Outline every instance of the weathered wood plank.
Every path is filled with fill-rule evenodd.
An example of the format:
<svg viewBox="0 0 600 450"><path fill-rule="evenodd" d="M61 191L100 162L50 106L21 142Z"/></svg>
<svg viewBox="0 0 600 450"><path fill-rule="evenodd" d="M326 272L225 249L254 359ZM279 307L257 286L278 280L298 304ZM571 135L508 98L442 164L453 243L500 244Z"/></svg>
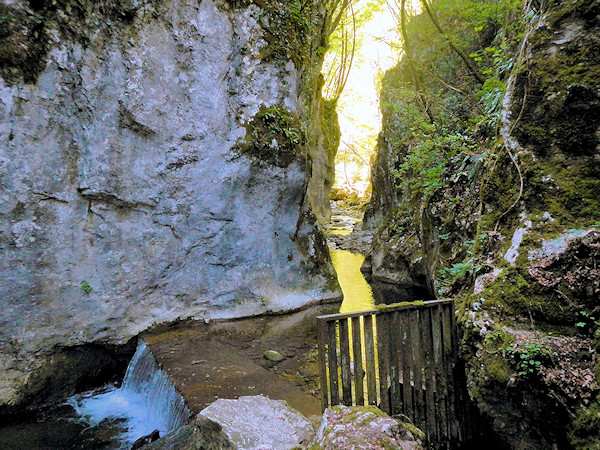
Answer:
<svg viewBox="0 0 600 450"><path fill-rule="evenodd" d="M362 334L360 317L356 317L351 319L352 331L352 336L354 377L355 395L354 397L356 405L363 406L364 404L364 381L365 371L363 366L362 349Z"/></svg>
<svg viewBox="0 0 600 450"><path fill-rule="evenodd" d="M455 392L455 398L457 413L456 412L459 433L458 438L458 442L464 442L470 437L472 430L471 426L470 407L469 399L466 390L466 377L463 366L459 365L458 356L458 340L453 303L449 309L451 335L452 339L453 377Z"/></svg>
<svg viewBox="0 0 600 450"><path fill-rule="evenodd" d="M448 397L447 380L445 376L444 364L443 339L443 326L442 305L438 307L431 309L432 319L433 355L435 379L436 381L436 394L435 398L436 404L439 439L440 442L449 442L448 417Z"/></svg>
<svg viewBox="0 0 600 450"><path fill-rule="evenodd" d="M390 415L389 381L390 367L389 341L390 343L388 314L384 314L376 316L376 323L378 350L379 381L380 387L380 403L379 408Z"/></svg>
<svg viewBox="0 0 600 450"><path fill-rule="evenodd" d="M419 326L420 310L414 310L407 316L411 326L411 337L412 367L414 378L414 421L417 426L423 429L426 421L425 414L425 410L423 390L422 361L423 358L421 346L421 339Z"/></svg>
<svg viewBox="0 0 600 450"><path fill-rule="evenodd" d="M440 304L448 303L452 303L452 300L434 300L430 301L427 301L422 304L412 305L412 304L386 308L369 310L350 313L340 313L318 316L319 319L330 321L331 320L339 320L346 318L358 317L369 314L370 315L376 315L396 311L415 310L434 307Z"/></svg>
<svg viewBox="0 0 600 450"><path fill-rule="evenodd" d="M340 344L340 351L342 391L342 403L345 405L352 406L351 364L349 340L348 319L343 319L339 321Z"/></svg>
<svg viewBox="0 0 600 450"><path fill-rule="evenodd" d="M454 357L452 322L451 315L453 315L453 307L443 307L442 314L443 345L445 378L447 387L447 400L449 405L448 412L449 437L451 441L458 441L460 435L457 414L457 408L461 407L457 402L454 375L454 368L455 364Z"/></svg>
<svg viewBox="0 0 600 450"><path fill-rule="evenodd" d="M423 359L425 394L425 409L426 427L425 431L428 437L429 442L438 442L437 420L437 414L435 402L435 374L432 360L433 356L433 346L431 309L425 309L420 311L420 327Z"/></svg>
<svg viewBox="0 0 600 450"><path fill-rule="evenodd" d="M390 344L389 348L390 354L390 407L393 415L401 413L401 395L402 397L400 378L399 350L400 334L400 311L394 311L389 314L388 317L390 329Z"/></svg>
<svg viewBox="0 0 600 450"><path fill-rule="evenodd" d="M318 328L319 364L320 368L321 394L321 410L324 411L329 405L329 395L327 369L327 365L326 348L328 340L327 336L328 330L327 322L318 320Z"/></svg>
<svg viewBox="0 0 600 450"><path fill-rule="evenodd" d="M328 358L329 374L330 396L330 405L333 406L340 404L339 386L338 379L338 356L337 333L337 322L327 322L328 330Z"/></svg>
<svg viewBox="0 0 600 450"><path fill-rule="evenodd" d="M367 391L368 405L377 405L377 384L376 373L375 350L375 343L373 329L373 316L369 314L364 316L365 351L366 361Z"/></svg>
<svg viewBox="0 0 600 450"><path fill-rule="evenodd" d="M411 328L406 314L401 314L400 321L400 333L401 337L400 352L400 364L402 371L402 382L403 386L402 405L403 406L402 413L412 419L414 415L413 394L413 386L411 374L412 364L412 350L410 345L411 335Z"/></svg>

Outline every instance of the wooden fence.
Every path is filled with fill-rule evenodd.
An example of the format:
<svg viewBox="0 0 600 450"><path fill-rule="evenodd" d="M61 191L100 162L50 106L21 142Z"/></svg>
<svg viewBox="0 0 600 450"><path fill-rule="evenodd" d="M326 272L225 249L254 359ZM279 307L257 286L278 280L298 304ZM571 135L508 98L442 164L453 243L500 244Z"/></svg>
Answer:
<svg viewBox="0 0 600 450"><path fill-rule="evenodd" d="M426 433L429 445L433 447L448 447L464 442L470 432L467 428L470 423L468 412L464 375L458 363L457 342L455 331L454 306L451 300L425 302L420 305L411 305L378 309L346 314L332 314L318 317L322 396L322 408L338 404L351 405L376 405L391 415L402 415Z"/></svg>

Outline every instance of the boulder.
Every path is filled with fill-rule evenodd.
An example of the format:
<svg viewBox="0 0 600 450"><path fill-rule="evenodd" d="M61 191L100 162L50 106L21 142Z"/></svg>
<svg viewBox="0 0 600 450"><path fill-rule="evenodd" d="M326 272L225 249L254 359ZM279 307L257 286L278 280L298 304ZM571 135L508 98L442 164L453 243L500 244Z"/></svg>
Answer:
<svg viewBox="0 0 600 450"><path fill-rule="evenodd" d="M314 434L314 430L309 420L282 400L272 400L264 396L247 396L236 399L219 399L200 412L200 415L219 424L230 440L240 449L273 449L282 450L294 448L308 444Z"/></svg>
<svg viewBox="0 0 600 450"><path fill-rule="evenodd" d="M397 448L405 450L410 449L423 449L422 442L424 434L414 426L400 422L383 412L375 406L361 406L351 407L341 405L326 409L319 429L311 445L311 449L333 449L337 450L350 449L380 449Z"/></svg>
<svg viewBox="0 0 600 450"><path fill-rule="evenodd" d="M285 359L285 357L280 353L276 351L272 350L266 350L263 355L265 359L275 362L279 362Z"/></svg>
<svg viewBox="0 0 600 450"><path fill-rule="evenodd" d="M145 450L233 450L237 448L229 439L219 424L198 414L192 421L160 439L147 444L141 448Z"/></svg>

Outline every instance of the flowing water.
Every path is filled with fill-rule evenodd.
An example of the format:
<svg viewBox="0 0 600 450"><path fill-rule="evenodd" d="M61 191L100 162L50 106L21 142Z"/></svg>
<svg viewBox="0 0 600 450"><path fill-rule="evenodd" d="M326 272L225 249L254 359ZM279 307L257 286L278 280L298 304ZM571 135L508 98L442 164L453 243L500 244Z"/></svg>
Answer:
<svg viewBox="0 0 600 450"><path fill-rule="evenodd" d="M365 257L358 253L353 253L347 250L335 249L331 249L330 254L343 294L343 301L340 310L341 313L346 313L373 309L375 305L372 289L365 279L360 269ZM349 216L341 215L333 215L331 223L328 227L328 233L333 234L347 236L351 234L354 227L360 220Z"/></svg>
<svg viewBox="0 0 600 450"><path fill-rule="evenodd" d="M360 268L364 260L364 255L352 253L346 250L331 250L330 252L333 264L338 276L338 280L343 292L343 301L339 312L346 313L373 309L375 304L373 298L372 290L360 270Z"/></svg>
<svg viewBox="0 0 600 450"><path fill-rule="evenodd" d="M155 359L144 342L140 341L136 352L129 365L121 388L114 388L99 394L89 393L76 396L69 401L76 410L90 425L95 426L108 419L123 419L126 430L120 437L123 446L128 446L137 439L156 430L163 436L179 427L188 420L191 414L182 397L177 391L164 371L160 369Z"/></svg>

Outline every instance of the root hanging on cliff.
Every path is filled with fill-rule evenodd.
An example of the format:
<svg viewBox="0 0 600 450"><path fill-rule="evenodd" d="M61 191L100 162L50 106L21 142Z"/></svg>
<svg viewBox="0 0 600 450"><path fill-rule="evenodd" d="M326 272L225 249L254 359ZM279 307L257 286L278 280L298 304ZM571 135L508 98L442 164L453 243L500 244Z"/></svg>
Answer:
<svg viewBox="0 0 600 450"><path fill-rule="evenodd" d="M511 136L514 129L521 119L524 111L527 98L527 90L529 83L529 72L523 89L524 91L520 110L517 117L510 127L504 141L503 146L514 164L519 176L520 187L518 196L508 209L498 218L495 224L494 231L497 231L501 219L507 215L518 204L522 197L524 189L524 178L520 167L515 157L506 142L506 137ZM525 50L530 36L537 27L532 24L531 23L524 37L518 52L515 58L518 63L514 70L516 74L521 67ZM524 6L526 14L533 8L535 11L536 6L531 0Z"/></svg>

